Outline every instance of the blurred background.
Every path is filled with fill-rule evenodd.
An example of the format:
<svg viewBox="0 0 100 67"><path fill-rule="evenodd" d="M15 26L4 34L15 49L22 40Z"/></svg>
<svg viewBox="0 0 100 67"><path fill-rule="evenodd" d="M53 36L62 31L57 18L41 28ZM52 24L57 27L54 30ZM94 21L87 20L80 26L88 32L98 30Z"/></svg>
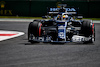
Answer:
<svg viewBox="0 0 100 67"><path fill-rule="evenodd" d="M98 0L0 0L0 16L20 16L35 17L39 17L43 16L47 14L47 7L57 7L58 4L67 4L67 6L70 6L79 8L79 14L81 14L86 18L100 18L100 1Z"/></svg>

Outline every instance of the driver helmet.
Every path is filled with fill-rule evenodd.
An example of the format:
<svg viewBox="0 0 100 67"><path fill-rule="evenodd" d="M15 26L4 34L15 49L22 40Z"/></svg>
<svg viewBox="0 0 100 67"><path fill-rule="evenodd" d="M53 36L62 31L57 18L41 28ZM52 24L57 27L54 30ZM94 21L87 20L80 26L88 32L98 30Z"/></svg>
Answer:
<svg viewBox="0 0 100 67"><path fill-rule="evenodd" d="M67 19L66 20L68 19L68 15L63 15L63 19Z"/></svg>

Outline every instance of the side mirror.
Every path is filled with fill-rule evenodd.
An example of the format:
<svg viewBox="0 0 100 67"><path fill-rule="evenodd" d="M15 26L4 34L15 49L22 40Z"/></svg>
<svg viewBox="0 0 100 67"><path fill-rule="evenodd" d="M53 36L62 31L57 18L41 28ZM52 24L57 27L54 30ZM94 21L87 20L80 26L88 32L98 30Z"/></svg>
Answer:
<svg viewBox="0 0 100 67"><path fill-rule="evenodd" d="M42 18L47 19L47 16L42 16Z"/></svg>
<svg viewBox="0 0 100 67"><path fill-rule="evenodd" d="M84 17L82 16L77 16L77 19L82 19Z"/></svg>
<svg viewBox="0 0 100 67"><path fill-rule="evenodd" d="M77 17L77 19L82 19L83 17L83 15L82 14L78 14Z"/></svg>

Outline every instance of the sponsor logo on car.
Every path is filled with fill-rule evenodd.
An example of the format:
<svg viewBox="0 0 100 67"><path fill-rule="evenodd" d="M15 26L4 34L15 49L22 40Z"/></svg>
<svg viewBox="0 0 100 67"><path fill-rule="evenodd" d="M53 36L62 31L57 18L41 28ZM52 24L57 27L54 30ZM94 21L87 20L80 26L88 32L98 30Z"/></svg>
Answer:
<svg viewBox="0 0 100 67"><path fill-rule="evenodd" d="M74 8L65 8L67 12L68 11L76 11L76 9ZM57 11L61 8L50 8L50 11Z"/></svg>

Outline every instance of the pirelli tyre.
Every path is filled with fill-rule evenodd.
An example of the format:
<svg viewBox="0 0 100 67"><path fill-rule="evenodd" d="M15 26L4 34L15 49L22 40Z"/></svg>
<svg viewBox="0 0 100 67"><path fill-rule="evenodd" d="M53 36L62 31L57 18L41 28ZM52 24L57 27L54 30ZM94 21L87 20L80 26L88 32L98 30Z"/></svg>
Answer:
<svg viewBox="0 0 100 67"><path fill-rule="evenodd" d="M81 26L81 34L83 34L83 36L87 37L91 37L91 39L87 42L91 42L91 43L95 41L95 26L93 22L92 24L92 20L83 20L83 22Z"/></svg>
<svg viewBox="0 0 100 67"><path fill-rule="evenodd" d="M28 41L31 42L35 42L31 39L34 37L41 36L41 31L42 33L41 29L42 31L41 27L42 25L40 21L32 21L34 22L30 22L28 29Z"/></svg>

